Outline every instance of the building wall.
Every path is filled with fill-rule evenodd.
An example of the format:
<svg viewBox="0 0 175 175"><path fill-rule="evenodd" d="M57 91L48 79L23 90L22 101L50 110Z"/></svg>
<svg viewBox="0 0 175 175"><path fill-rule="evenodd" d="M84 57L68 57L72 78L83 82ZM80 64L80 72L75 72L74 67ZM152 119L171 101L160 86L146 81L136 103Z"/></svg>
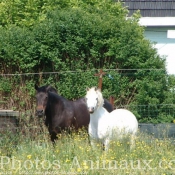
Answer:
<svg viewBox="0 0 175 175"><path fill-rule="evenodd" d="M132 14L138 10L140 10L141 17L140 21L140 25L144 26L146 27L145 36L148 39L153 42L156 42L155 48L157 48L158 52L161 56L166 56L166 62L167 72L170 74L174 74L175 76L175 36L174 39L167 38L167 30L175 30L175 0L122 0L123 4L129 11L128 17L132 16Z"/></svg>
<svg viewBox="0 0 175 175"><path fill-rule="evenodd" d="M159 55L167 57L166 58L166 62L167 72L170 74L174 74L175 76L175 38L167 38L167 31L170 30L175 30L175 27L147 27L145 30L145 37L151 41L156 43L155 45L155 49L156 47Z"/></svg>

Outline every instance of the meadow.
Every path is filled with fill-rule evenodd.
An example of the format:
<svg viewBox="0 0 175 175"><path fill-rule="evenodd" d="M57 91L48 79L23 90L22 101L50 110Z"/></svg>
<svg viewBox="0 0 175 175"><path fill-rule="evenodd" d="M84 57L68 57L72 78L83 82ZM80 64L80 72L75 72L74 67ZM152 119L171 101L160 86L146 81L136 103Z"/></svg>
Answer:
<svg viewBox="0 0 175 175"><path fill-rule="evenodd" d="M67 175L81 174L94 175L146 175L171 175L175 174L175 150L174 143L166 137L160 140L148 135L142 133L138 133L134 148L130 149L129 143L127 139L122 141L113 141L108 152L103 151L101 146L98 142L93 149L89 143L88 135L86 131L82 130L77 133L73 132L70 136L65 133L58 135L58 139L55 144L55 147L51 142L47 130L43 125L39 130L35 128L26 128L25 133L24 131L20 131L15 134L10 132L3 134L1 132L0 141L0 174L14 174L18 175L33 174L40 174L44 175L48 174Z"/></svg>

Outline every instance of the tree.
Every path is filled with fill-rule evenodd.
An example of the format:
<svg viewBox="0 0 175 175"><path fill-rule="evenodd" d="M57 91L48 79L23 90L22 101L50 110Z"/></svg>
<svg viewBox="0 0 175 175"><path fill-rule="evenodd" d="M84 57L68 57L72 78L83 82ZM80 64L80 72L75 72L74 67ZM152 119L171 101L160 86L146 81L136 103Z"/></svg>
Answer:
<svg viewBox="0 0 175 175"><path fill-rule="evenodd" d="M88 86L93 86L97 84L97 79L93 77L97 69L103 68L107 73L103 80L103 93L105 97L114 96L116 100L115 103L117 106L136 105L145 105L145 110L134 109L137 116L140 121L160 122L160 116L166 117L161 113L162 109L156 104L164 104L168 97L170 103L174 102L172 98L169 98L172 94L167 83L167 73L165 67L165 60L158 55L151 42L144 38L144 28L138 25L139 14L134 14L132 18L126 18L128 13L120 2L94 0L82 1L84 0L75 1L71 0L69 1L55 1L54 4L47 2L39 6L34 3L32 7L37 6L35 13L32 14L36 17L39 12L45 16L41 21L29 15L29 19L34 19L32 25L29 27L23 23L19 24L14 22L15 25L7 25L6 28L1 28L0 37L0 55L2 63L1 66L5 73L57 72L60 74L56 75L43 75L42 83L53 83L58 87L61 94L70 99L73 99L84 96L84 89ZM150 104L153 106L151 112L147 113ZM29 86L39 78L35 76ZM169 117L170 122L173 117ZM30 80L26 78L26 81Z"/></svg>
<svg viewBox="0 0 175 175"><path fill-rule="evenodd" d="M64 8L68 6L69 6L69 0L51 0L53 1L47 0L1 0L0 5L0 25L4 27L6 27L9 25L14 24L21 27L27 26L25 27L31 27L37 23L42 21L45 19L46 15L47 12L56 8Z"/></svg>

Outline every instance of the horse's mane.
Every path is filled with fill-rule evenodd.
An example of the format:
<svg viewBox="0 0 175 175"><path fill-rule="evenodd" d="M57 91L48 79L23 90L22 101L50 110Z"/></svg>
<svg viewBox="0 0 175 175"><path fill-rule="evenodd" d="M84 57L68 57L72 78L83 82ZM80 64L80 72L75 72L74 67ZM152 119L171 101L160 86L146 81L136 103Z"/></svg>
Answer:
<svg viewBox="0 0 175 175"><path fill-rule="evenodd" d="M101 90L99 88L97 89L96 90L98 97L98 106L101 107L104 105L104 100Z"/></svg>

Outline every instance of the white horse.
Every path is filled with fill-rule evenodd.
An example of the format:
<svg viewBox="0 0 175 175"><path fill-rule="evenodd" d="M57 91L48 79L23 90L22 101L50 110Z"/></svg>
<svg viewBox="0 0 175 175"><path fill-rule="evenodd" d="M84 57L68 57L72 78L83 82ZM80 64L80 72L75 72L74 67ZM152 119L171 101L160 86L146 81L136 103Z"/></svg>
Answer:
<svg viewBox="0 0 175 175"><path fill-rule="evenodd" d="M85 97L88 109L90 113L90 121L88 130L91 140L91 144L93 144L93 139L98 140L105 146L105 150L108 150L110 140L118 139L122 139L125 135L130 135L131 141L131 146L133 145L135 136L138 129L138 122L134 114L131 112L125 109L116 109L109 113L103 106L104 100L101 91L95 87L91 87L93 88L87 88L86 96Z"/></svg>

